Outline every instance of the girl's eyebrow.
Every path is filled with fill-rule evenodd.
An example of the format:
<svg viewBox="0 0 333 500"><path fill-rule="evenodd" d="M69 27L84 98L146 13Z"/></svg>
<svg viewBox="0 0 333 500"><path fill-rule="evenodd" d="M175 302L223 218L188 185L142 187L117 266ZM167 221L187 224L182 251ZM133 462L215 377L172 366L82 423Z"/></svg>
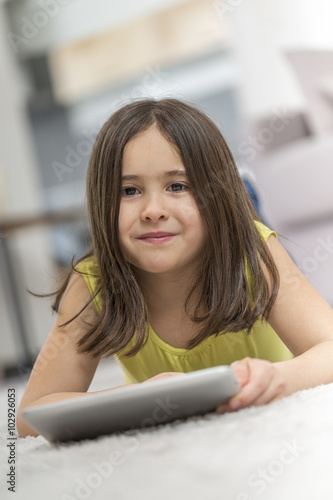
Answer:
<svg viewBox="0 0 333 500"><path fill-rule="evenodd" d="M160 175L157 177L160 178L179 176L187 176L187 173L184 171L186 170L176 169L178 170L165 171ZM141 177L145 177L147 176L130 175L121 176L123 181L128 180L137 180L141 178Z"/></svg>

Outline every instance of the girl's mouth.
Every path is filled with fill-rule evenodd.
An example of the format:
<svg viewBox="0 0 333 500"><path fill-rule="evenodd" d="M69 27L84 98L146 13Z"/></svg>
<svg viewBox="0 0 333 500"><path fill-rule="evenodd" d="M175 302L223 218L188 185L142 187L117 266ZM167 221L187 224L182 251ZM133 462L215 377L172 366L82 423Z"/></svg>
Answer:
<svg viewBox="0 0 333 500"><path fill-rule="evenodd" d="M171 240L176 235L168 235L170 236L152 237L140 238L140 240L147 243L160 244L165 243Z"/></svg>
<svg viewBox="0 0 333 500"><path fill-rule="evenodd" d="M165 243L169 241L176 236L174 233L160 232L149 232L151 233L146 233L139 236L138 239L142 240L143 242L155 244L161 244Z"/></svg>

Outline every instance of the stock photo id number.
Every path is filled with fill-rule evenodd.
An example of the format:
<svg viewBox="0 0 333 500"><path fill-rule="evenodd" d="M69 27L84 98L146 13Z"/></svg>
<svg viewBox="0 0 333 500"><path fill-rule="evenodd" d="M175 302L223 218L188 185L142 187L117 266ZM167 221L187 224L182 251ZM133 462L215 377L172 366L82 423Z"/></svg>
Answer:
<svg viewBox="0 0 333 500"><path fill-rule="evenodd" d="M16 449L17 438L16 431L16 394L14 388L8 388L8 414L7 427L8 433L7 442L6 446L8 451L8 457L7 462L8 466L7 470L6 479L7 488L9 491L16 492L16 464L17 460Z"/></svg>

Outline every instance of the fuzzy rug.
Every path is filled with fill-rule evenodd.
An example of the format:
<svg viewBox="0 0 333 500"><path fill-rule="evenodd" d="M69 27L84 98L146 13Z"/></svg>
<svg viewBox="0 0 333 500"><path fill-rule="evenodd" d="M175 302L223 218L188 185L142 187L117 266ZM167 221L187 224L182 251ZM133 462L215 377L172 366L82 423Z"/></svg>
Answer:
<svg viewBox="0 0 333 500"><path fill-rule="evenodd" d="M333 383L297 393L269 405L245 409L232 414L218 415L214 413L148 429L101 437L97 439L58 445L51 444L42 437L15 440L15 493L8 490L9 455L6 408L7 388L3 387L1 391L1 405L0 452L1 464L0 495L2 499L30 500L71 500L75 499L124 500L136 499L151 500L332 500L333 492Z"/></svg>

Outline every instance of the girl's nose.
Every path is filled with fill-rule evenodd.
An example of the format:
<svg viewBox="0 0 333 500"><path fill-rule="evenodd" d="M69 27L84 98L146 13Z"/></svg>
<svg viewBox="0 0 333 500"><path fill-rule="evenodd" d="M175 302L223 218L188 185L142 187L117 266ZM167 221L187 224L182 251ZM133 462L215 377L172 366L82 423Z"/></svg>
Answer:
<svg viewBox="0 0 333 500"><path fill-rule="evenodd" d="M167 208L159 196L154 195L148 197L144 203L141 213L141 220L146 221L156 222L161 219L164 220L168 219L169 213Z"/></svg>

